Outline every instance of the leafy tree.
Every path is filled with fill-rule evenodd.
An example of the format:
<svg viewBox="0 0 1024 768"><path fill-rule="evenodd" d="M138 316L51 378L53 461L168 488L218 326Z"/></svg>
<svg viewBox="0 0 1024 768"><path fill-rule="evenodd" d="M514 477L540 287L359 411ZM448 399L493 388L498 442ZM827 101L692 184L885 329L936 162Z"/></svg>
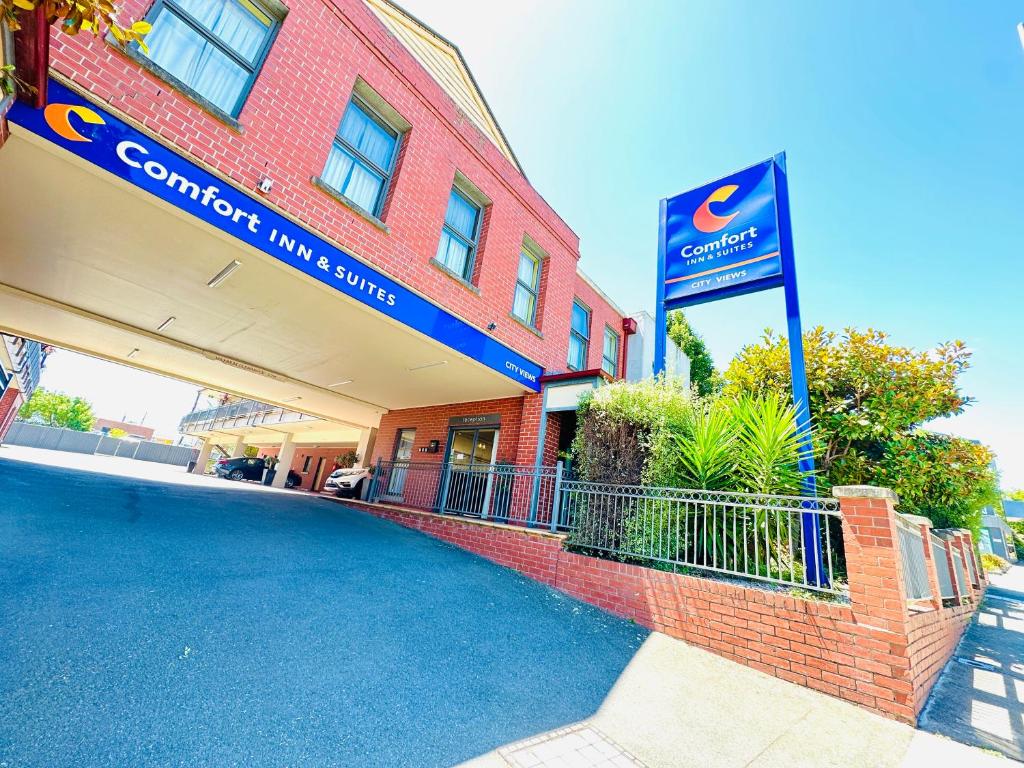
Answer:
<svg viewBox="0 0 1024 768"><path fill-rule="evenodd" d="M719 391L721 384L720 377L714 367L713 359L701 335L694 331L682 310L676 310L669 313L666 321L668 337L686 354L690 362L690 379L698 394L702 396L707 396Z"/></svg>
<svg viewBox="0 0 1024 768"><path fill-rule="evenodd" d="M123 48L135 41L145 50L144 36L152 29L148 22L140 21L124 26L117 19L117 4L111 0L0 0L0 22L5 22L12 32L21 29L21 17L23 13L32 12L42 5L47 24L54 25L64 34L75 35L84 29L98 36L102 34L104 27L108 30L118 45ZM13 94L17 81L12 64L0 68L0 92Z"/></svg>
<svg viewBox="0 0 1024 768"><path fill-rule="evenodd" d="M29 400L19 409L19 417L24 420L37 419L50 426L59 427L85 432L90 430L95 419L91 404L79 397L72 397L63 393L51 392L43 388L37 388Z"/></svg>
<svg viewBox="0 0 1024 768"><path fill-rule="evenodd" d="M1006 498L1017 501L1024 501L1024 489L1016 489L1005 494Z"/></svg>
<svg viewBox="0 0 1024 768"><path fill-rule="evenodd" d="M900 495L902 510L927 515L940 526L964 526L976 531L980 521L979 508L996 494L997 482L990 449L969 440L926 432L919 427L930 420L959 413L972 401L959 390L958 377L969 365L970 353L961 341L949 342L925 353L892 344L885 332L848 329L840 335L817 327L803 335L810 404L820 471L825 485L874 484L890 487ZM725 375L726 395L777 393L790 398L791 385L787 339L767 331L760 343L747 346L732 361Z"/></svg>

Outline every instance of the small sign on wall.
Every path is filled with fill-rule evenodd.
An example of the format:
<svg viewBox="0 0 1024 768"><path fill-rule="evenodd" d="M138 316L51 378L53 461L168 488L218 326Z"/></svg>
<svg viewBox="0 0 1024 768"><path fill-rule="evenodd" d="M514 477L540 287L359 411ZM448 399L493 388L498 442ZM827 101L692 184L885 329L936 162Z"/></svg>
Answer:
<svg viewBox="0 0 1024 768"><path fill-rule="evenodd" d="M501 414L486 414L482 415L477 415L453 417L449 420L449 427L468 427L491 426L500 426L501 420Z"/></svg>

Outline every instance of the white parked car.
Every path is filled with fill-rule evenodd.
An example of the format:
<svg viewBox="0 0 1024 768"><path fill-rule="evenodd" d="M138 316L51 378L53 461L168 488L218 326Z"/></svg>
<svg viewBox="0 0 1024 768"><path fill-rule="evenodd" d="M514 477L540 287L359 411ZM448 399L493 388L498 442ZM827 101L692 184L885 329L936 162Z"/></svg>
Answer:
<svg viewBox="0 0 1024 768"><path fill-rule="evenodd" d="M336 496L343 497L360 498L364 487L369 484L371 476L369 468L354 467L338 469L331 473L324 486L324 491L333 491Z"/></svg>

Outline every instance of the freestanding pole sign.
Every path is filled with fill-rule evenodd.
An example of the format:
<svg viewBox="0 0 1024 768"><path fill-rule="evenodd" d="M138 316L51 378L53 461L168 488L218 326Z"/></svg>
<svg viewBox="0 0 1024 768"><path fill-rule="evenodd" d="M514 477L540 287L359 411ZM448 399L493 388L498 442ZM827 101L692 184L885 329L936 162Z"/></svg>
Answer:
<svg viewBox="0 0 1024 768"><path fill-rule="evenodd" d="M801 441L799 467L805 474L802 489L805 496L816 497L808 394L793 250L785 156L783 152L773 158L687 192L660 201L658 280L654 374L664 372L668 311L782 286L784 293L797 430ZM823 566L819 516L810 510L802 515L806 578L810 584L828 586Z"/></svg>

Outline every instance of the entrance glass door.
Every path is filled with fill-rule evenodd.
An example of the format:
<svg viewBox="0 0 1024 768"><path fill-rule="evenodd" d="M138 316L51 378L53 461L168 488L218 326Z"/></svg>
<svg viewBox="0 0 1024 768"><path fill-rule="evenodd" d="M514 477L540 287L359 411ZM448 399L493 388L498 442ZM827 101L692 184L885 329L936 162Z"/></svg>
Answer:
<svg viewBox="0 0 1024 768"><path fill-rule="evenodd" d="M489 507L494 474L490 471L495 459L499 430L493 427L452 430L448 459L448 481L445 493L444 511L463 515L486 516Z"/></svg>
<svg viewBox="0 0 1024 768"><path fill-rule="evenodd" d="M415 435L415 429L403 429L398 433L391 472L387 485L387 496L401 496L409 469L409 461L411 460Z"/></svg>

